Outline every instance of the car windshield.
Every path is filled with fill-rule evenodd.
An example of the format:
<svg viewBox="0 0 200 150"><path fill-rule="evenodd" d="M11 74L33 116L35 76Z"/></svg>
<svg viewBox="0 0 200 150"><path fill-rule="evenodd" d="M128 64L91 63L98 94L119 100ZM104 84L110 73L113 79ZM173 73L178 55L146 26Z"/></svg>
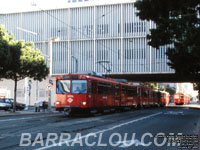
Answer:
<svg viewBox="0 0 200 150"><path fill-rule="evenodd" d="M5 103L5 99L1 99L0 102L1 103Z"/></svg>
<svg viewBox="0 0 200 150"><path fill-rule="evenodd" d="M9 103L13 103L13 99L5 98L4 98L0 100L2 101L0 102Z"/></svg>
<svg viewBox="0 0 200 150"><path fill-rule="evenodd" d="M5 98L5 102L8 103L13 103L13 99L7 98Z"/></svg>
<svg viewBox="0 0 200 150"><path fill-rule="evenodd" d="M72 80L72 93L75 94L83 94L87 93L87 80Z"/></svg>
<svg viewBox="0 0 200 150"><path fill-rule="evenodd" d="M70 93L70 89L71 83L70 85L70 80L58 80L57 83L56 93L59 94L66 94Z"/></svg>

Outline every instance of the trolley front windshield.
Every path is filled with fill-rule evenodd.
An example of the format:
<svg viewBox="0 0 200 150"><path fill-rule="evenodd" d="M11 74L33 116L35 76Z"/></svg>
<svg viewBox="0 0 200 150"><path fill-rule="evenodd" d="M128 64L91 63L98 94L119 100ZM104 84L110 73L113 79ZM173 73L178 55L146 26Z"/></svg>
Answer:
<svg viewBox="0 0 200 150"><path fill-rule="evenodd" d="M57 83L56 93L59 94L70 94L68 93L77 94L86 94L87 92L87 80L58 80Z"/></svg>
<svg viewBox="0 0 200 150"><path fill-rule="evenodd" d="M72 94L83 94L87 93L87 81L85 80L72 80Z"/></svg>
<svg viewBox="0 0 200 150"><path fill-rule="evenodd" d="M57 83L56 93L59 94L66 94L70 93L70 90L71 84L70 80L58 80Z"/></svg>

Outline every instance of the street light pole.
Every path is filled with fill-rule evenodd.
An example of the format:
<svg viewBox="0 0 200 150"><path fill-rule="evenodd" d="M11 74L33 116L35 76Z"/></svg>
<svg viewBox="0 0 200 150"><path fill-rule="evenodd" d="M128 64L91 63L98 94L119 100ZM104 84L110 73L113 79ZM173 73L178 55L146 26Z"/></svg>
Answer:
<svg viewBox="0 0 200 150"><path fill-rule="evenodd" d="M52 62L52 59L51 61L52 57L52 39L49 39L49 59L48 60L49 64L49 68L48 81L48 111L51 112L51 90L49 84L51 79L52 71L52 64L51 66Z"/></svg>
<svg viewBox="0 0 200 150"><path fill-rule="evenodd" d="M51 86L52 82L51 78L52 74L52 42L55 41L59 41L59 38L52 38L50 39L49 40L49 60L48 58L50 73L49 71L48 80L48 111L51 112L52 111L51 108Z"/></svg>

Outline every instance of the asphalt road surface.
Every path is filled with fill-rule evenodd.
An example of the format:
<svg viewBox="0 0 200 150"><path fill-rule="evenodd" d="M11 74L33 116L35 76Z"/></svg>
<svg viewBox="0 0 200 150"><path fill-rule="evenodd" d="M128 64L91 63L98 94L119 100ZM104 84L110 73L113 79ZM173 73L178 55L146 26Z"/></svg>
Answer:
<svg viewBox="0 0 200 150"><path fill-rule="evenodd" d="M53 150L57 149L82 150L122 150L126 149L133 150L133 149L140 150L146 149L151 150L168 150L189 149L200 149L198 145L200 130L200 110L190 109L182 109L176 108L173 109L155 108L146 109L102 115L97 115L92 117L86 116L66 117L62 114L58 113L54 114L41 114L0 117L0 149L5 150L10 150L14 149L21 150L33 149L42 150L49 149Z"/></svg>

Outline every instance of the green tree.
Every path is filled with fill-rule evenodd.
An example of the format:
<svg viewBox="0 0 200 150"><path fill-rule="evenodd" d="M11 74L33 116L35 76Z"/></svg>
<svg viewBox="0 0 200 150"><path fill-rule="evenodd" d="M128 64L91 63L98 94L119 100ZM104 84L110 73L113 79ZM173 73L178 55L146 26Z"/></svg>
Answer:
<svg viewBox="0 0 200 150"><path fill-rule="evenodd" d="M0 78L4 77L5 73L8 69L8 65L10 65L11 64L13 59L11 57L11 48L13 48L12 46L14 43L13 37L12 35L7 33L6 29L1 24L0 29L0 61L1 59L0 64Z"/></svg>
<svg viewBox="0 0 200 150"><path fill-rule="evenodd" d="M200 5L200 0L141 0L137 0L135 6L139 11L137 14L141 19L146 20L151 20L156 24L156 28L151 29L150 33L147 37L149 41L148 44L158 49L160 46L169 45L173 45L168 48L166 53L170 61L168 65L175 70L177 74L182 75L195 75L199 74L200 70L200 19L199 15Z"/></svg>
<svg viewBox="0 0 200 150"><path fill-rule="evenodd" d="M41 56L41 54L40 50L34 48L34 44L30 42L18 41L16 41L14 45L11 46L12 51L11 52L12 58L16 61L13 61L11 65L10 64L7 72L5 78L13 80L15 84L14 89L14 101L13 110L15 113L16 100L17 82L27 77L33 78L34 80L38 80L40 81L46 78L46 77L49 73L49 69L47 67L43 56Z"/></svg>
<svg viewBox="0 0 200 150"><path fill-rule="evenodd" d="M27 77L33 78L34 80L38 80L40 81L46 78L46 77L49 73L49 70L46 65L45 60L43 56L41 56L41 51L37 49L35 49L33 42L16 41L15 42L14 37L11 33L10 35L3 26L0 26L0 74L0 78L10 79L14 81L15 86L14 87L14 98L13 111L15 111L16 105L16 100L17 82Z"/></svg>
<svg viewBox="0 0 200 150"><path fill-rule="evenodd" d="M200 101L200 82L196 83L193 83L194 90L197 90L198 92L198 97L199 99L198 100Z"/></svg>
<svg viewBox="0 0 200 150"><path fill-rule="evenodd" d="M174 95L176 93L176 89L172 87L168 87L170 86L166 87L165 91L169 93L170 95Z"/></svg>
<svg viewBox="0 0 200 150"><path fill-rule="evenodd" d="M153 89L154 90L158 90L158 84L156 83L152 83L146 82L141 85L147 86Z"/></svg>

